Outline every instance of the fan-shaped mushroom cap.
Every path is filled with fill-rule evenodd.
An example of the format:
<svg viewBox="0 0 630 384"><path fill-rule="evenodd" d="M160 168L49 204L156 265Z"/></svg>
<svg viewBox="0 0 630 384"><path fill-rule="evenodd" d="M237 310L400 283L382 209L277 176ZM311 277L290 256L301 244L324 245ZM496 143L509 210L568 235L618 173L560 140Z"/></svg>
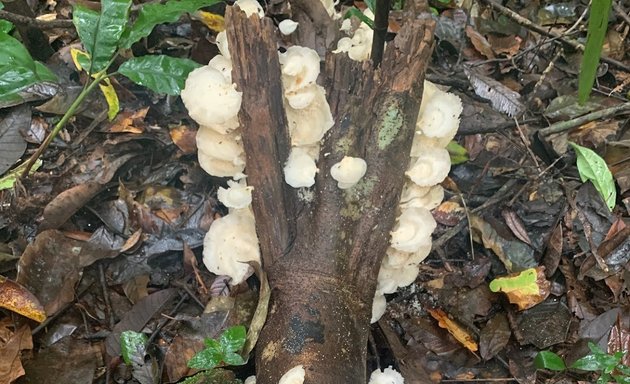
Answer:
<svg viewBox="0 0 630 384"><path fill-rule="evenodd" d="M331 175L338 183L338 187L341 189L347 189L355 185L365 174L367 170L367 166L366 161L360 158L345 156L341 161L333 165L330 171Z"/></svg>
<svg viewBox="0 0 630 384"><path fill-rule="evenodd" d="M411 207L424 208L431 210L437 207L442 201L444 197L444 189L439 185L435 185L431 187L421 187L414 183L409 181L404 184L399 205L402 209Z"/></svg>
<svg viewBox="0 0 630 384"><path fill-rule="evenodd" d="M303 384L305 377L305 371L302 365L297 365L285 373L279 380L278 384Z"/></svg>
<svg viewBox="0 0 630 384"><path fill-rule="evenodd" d="M247 17L251 17L253 14L257 14L260 18L264 17L264 11L260 3L256 0L236 0L234 4L238 6L245 13Z"/></svg>
<svg viewBox="0 0 630 384"><path fill-rule="evenodd" d="M409 208L403 210L391 234L391 246L396 249L407 252L417 252L422 247L431 243L431 234L437 225L429 210L422 208Z"/></svg>
<svg viewBox="0 0 630 384"><path fill-rule="evenodd" d="M318 85L314 85L313 99L307 107L302 109L297 109L293 108L289 105L285 106L287 119L292 145L297 146L309 145L317 143L321 140L326 132L335 124L327 101L325 97L324 89Z"/></svg>
<svg viewBox="0 0 630 384"><path fill-rule="evenodd" d="M218 200L224 205L229 208L236 209L242 209L248 207L252 201L252 193L253 187L245 185L245 179L241 179L240 182L229 180L227 189L222 187L219 188L217 194Z"/></svg>
<svg viewBox="0 0 630 384"><path fill-rule="evenodd" d="M250 209L239 209L231 212L227 215L214 221L204 239L203 261L208 270L218 275L226 275L232 277L231 284L235 285L239 284L252 274L252 268L246 263L250 261L260 262L260 255L258 239L256 234L254 216Z"/></svg>
<svg viewBox="0 0 630 384"><path fill-rule="evenodd" d="M239 112L242 100L242 93L237 91L234 84L228 81L222 73L218 70L209 66L203 66L192 71L186 80L185 87L181 93L182 99L191 117L201 125L213 125L222 124L229 120L234 118Z"/></svg>
<svg viewBox="0 0 630 384"><path fill-rule="evenodd" d="M315 176L318 170L314 159L309 153L308 148L298 147L293 147L288 158L284 168L285 182L294 188L309 187L315 184Z"/></svg>
<svg viewBox="0 0 630 384"><path fill-rule="evenodd" d="M422 147L419 152L419 156L412 160L412 164L405 174L416 184L420 186L432 186L437 184L444 180L450 171L450 157L448 152L445 148Z"/></svg>

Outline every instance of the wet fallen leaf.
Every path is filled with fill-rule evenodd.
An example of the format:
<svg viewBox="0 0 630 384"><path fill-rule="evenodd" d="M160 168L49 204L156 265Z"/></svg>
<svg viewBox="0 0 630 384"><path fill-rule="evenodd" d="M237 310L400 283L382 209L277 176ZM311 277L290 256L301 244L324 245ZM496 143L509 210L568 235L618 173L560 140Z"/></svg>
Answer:
<svg viewBox="0 0 630 384"><path fill-rule="evenodd" d="M30 106L25 104L20 106L12 108L0 121L0 175L3 174L20 159L27 146L26 142L20 133L20 130L24 130L30 128L31 118L31 113Z"/></svg>
<svg viewBox="0 0 630 384"><path fill-rule="evenodd" d="M169 131L171 139L176 146L185 154L191 154L197 152L196 141L196 130L191 129L188 125L181 125L173 128Z"/></svg>
<svg viewBox="0 0 630 384"><path fill-rule="evenodd" d="M452 336L469 350L469 351L474 352L478 350L478 346L476 342L472 336L456 322L450 319L446 313L440 309L428 309L428 311L433 318L437 320L440 327L446 329Z"/></svg>
<svg viewBox="0 0 630 384"><path fill-rule="evenodd" d="M526 109L521 100L520 94L508 88L499 82L491 78L475 72L470 69L465 69L466 74L476 94L481 97L489 100L493 108L508 115L514 117L519 115Z"/></svg>
<svg viewBox="0 0 630 384"><path fill-rule="evenodd" d="M551 283L545 278L544 267L540 267L532 268L503 277L496 278L490 282L490 290L494 292L501 292L505 293L511 303L517 305L520 311L533 307L546 299L550 293Z"/></svg>
<svg viewBox="0 0 630 384"><path fill-rule="evenodd" d="M542 262L545 268L545 273L547 277L551 277L555 272L560 262L563 248L563 236L562 223L558 223L556 227L553 231L549 239Z"/></svg>
<svg viewBox="0 0 630 384"><path fill-rule="evenodd" d="M506 36L495 34L488 34L487 39L494 52L498 55L499 54L505 54L509 58L513 56L519 52L520 46L523 41L521 37L512 35Z"/></svg>
<svg viewBox="0 0 630 384"><path fill-rule="evenodd" d="M105 343L107 354L111 357L119 356L121 351L120 340L120 336L123 331L129 330L139 332L154 315L158 312L171 300L177 295L177 289L169 288L151 294L139 300L123 317L115 326L111 333L106 339Z"/></svg>
<svg viewBox="0 0 630 384"><path fill-rule="evenodd" d="M572 321L572 317L570 312L564 303L552 300L548 300L534 307L518 313L516 320L518 332L515 331L515 335L519 334L522 338L518 340L521 345L532 344L540 349L544 349L552 345L564 342L567 337L567 332Z"/></svg>
<svg viewBox="0 0 630 384"><path fill-rule="evenodd" d="M492 250L503 263L508 271L520 271L529 268L535 267L537 264L534 258L534 252L532 248L525 244L519 241L510 241L500 236L490 224L477 215L471 215L471 226L473 230L473 238L475 241L482 242L485 247Z"/></svg>
<svg viewBox="0 0 630 384"><path fill-rule="evenodd" d="M216 32L220 32L225 30L225 22L223 16L209 12L199 10L195 12L192 16L196 19L200 21L206 26L210 29Z"/></svg>
<svg viewBox="0 0 630 384"><path fill-rule="evenodd" d="M24 286L37 297L43 306L47 315L51 315L57 312L64 304L72 302L75 297L75 284L79 281L83 268L100 259L113 257L119 254L119 250L108 247L94 241L79 241L66 237L62 232L55 230L47 230L37 235L33 243L29 244L20 258L17 277L16 281Z"/></svg>
<svg viewBox="0 0 630 384"><path fill-rule="evenodd" d="M518 217L517 213L510 209L504 209L501 213L508 227L516 237L525 243L531 246L532 244L526 229L523 224L521 219Z"/></svg>
<svg viewBox="0 0 630 384"><path fill-rule="evenodd" d="M46 319L46 315L42 306L34 295L21 285L2 276L0 276L0 307L5 308L36 321L41 322Z"/></svg>
<svg viewBox="0 0 630 384"><path fill-rule="evenodd" d="M489 360L502 350L507 344L511 336L511 332L507 317L503 314L497 314L489 320L481 331L480 336L479 345L481 357L485 360Z"/></svg>

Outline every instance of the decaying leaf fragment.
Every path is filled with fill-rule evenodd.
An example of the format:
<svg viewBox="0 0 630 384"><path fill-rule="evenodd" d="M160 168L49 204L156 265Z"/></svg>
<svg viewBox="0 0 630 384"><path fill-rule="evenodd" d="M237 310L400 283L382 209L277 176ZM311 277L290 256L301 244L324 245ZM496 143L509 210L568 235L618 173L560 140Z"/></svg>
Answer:
<svg viewBox="0 0 630 384"><path fill-rule="evenodd" d="M438 325L442 328L446 329L452 336L469 350L472 352L476 352L478 349L478 344L470 334L456 322L449 318L447 314L443 310L439 309L428 310L430 315L438 321Z"/></svg>
<svg viewBox="0 0 630 384"><path fill-rule="evenodd" d="M545 300L550 293L551 283L546 280L544 272L546 267L540 266L538 267L529 269L503 277L496 278L490 284L490 290L494 292L502 292L506 294L510 303L518 305L519 310L524 310L532 307Z"/></svg>
<svg viewBox="0 0 630 384"><path fill-rule="evenodd" d="M5 308L36 321L43 322L46 318L46 314L43 307L35 296L23 286L0 275L0 307Z"/></svg>

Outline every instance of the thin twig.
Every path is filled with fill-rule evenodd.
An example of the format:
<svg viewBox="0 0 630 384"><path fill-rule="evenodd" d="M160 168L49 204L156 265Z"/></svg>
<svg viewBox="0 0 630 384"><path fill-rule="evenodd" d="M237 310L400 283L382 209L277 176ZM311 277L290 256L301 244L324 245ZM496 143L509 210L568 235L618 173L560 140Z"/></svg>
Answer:
<svg viewBox="0 0 630 384"><path fill-rule="evenodd" d="M580 117L565 121L561 121L539 131L542 136L546 136L557 133L564 132L592 121L609 117L626 111L630 111L630 102L626 102L615 106L590 113Z"/></svg>
<svg viewBox="0 0 630 384"><path fill-rule="evenodd" d="M73 26L72 20L63 19L55 20L41 20L9 12L4 10L0 10L0 19L4 19L9 21L15 24L35 27L39 29L70 28Z"/></svg>
<svg viewBox="0 0 630 384"><path fill-rule="evenodd" d="M618 15L623 19L628 26L630 26L630 16L622 7L619 3L620 2L614 2L613 4L613 8Z"/></svg>
<svg viewBox="0 0 630 384"><path fill-rule="evenodd" d="M584 52L584 45L574 40L566 38L556 32L548 30L534 23L518 14L510 9L498 4L491 0L480 0L489 5L494 9L500 12L520 25L526 28L534 31L542 35L554 38L556 38L564 43L569 45L580 52ZM630 72L630 66L627 65L619 61L606 56L602 55L600 60L621 69Z"/></svg>

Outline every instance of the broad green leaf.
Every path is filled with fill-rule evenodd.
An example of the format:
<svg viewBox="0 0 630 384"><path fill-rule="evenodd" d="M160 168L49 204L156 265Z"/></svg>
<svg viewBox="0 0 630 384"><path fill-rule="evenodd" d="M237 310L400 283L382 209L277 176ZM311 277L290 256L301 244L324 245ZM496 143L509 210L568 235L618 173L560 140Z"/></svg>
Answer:
<svg viewBox="0 0 630 384"><path fill-rule="evenodd" d="M16 181L21 175L25 171L26 161L19 166L10 171L4 176L0 178L0 190L9 189L13 187ZM29 172L29 174L33 174L42 164L42 160L38 159L33 166Z"/></svg>
<svg viewBox="0 0 630 384"><path fill-rule="evenodd" d="M17 104L23 100L19 92L34 84L47 81L53 82L57 80L55 75L42 64L38 62L34 61L26 49L19 41L7 34L0 32L0 104L5 106Z"/></svg>
<svg viewBox="0 0 630 384"><path fill-rule="evenodd" d="M348 11L344 14L343 18L346 19L352 17L356 17L362 22L363 22L367 25L372 29L374 29L374 21L369 18L358 9L353 7L348 9Z"/></svg>
<svg viewBox="0 0 630 384"><path fill-rule="evenodd" d="M218 3L221 0L169 0L165 4L155 3L148 3L143 5L134 24L126 29L123 34L121 44L121 48L129 48L136 42L144 37L148 36L156 25L164 23L177 21L182 14L195 12L198 9Z"/></svg>
<svg viewBox="0 0 630 384"><path fill-rule="evenodd" d="M131 365L133 361L144 361L144 357L146 349L146 344L148 340L147 336L142 333L131 331L125 331L121 333L121 352L123 360L127 365Z"/></svg>
<svg viewBox="0 0 630 384"><path fill-rule="evenodd" d="M580 104L585 103L590 95L595 78L608 25L608 18L612 5L612 0L594 0L591 4L588 26L587 39L585 47L578 80L578 95Z"/></svg>
<svg viewBox="0 0 630 384"><path fill-rule="evenodd" d="M12 29L13 31L14 26L12 23L6 20L2 19L1 21L0 19L0 32L5 33L9 33Z"/></svg>
<svg viewBox="0 0 630 384"><path fill-rule="evenodd" d="M219 351L212 349L206 348L196 353L188 362L188 367L198 369L213 369L221 363L223 358L223 354Z"/></svg>
<svg viewBox="0 0 630 384"><path fill-rule="evenodd" d="M240 325L238 326L234 326L227 329L222 333L219 340L224 352L236 352L240 350L243 346L245 342L246 338L246 330L244 326Z"/></svg>
<svg viewBox="0 0 630 384"><path fill-rule="evenodd" d="M591 354L581 358L574 362L570 367L576 369L587 371L597 371L602 369L602 366L596 357L596 356Z"/></svg>
<svg viewBox="0 0 630 384"><path fill-rule="evenodd" d="M174 95L178 95L184 87L185 81L189 73L202 65L191 60L160 55L150 55L134 58L128 60L119 67L118 72L127 77L137 84L147 87L156 92Z"/></svg>
<svg viewBox="0 0 630 384"><path fill-rule="evenodd" d="M577 155L577 166L582 182L591 181L604 200L611 212L615 206L616 200L616 193L615 184L611 173L605 161L598 154L591 150L571 142L569 143L575 151Z"/></svg>
<svg viewBox="0 0 630 384"><path fill-rule="evenodd" d="M364 1L368 8L374 13L375 11L375 6L376 0L366 0Z"/></svg>
<svg viewBox="0 0 630 384"><path fill-rule="evenodd" d="M210 349L215 350L222 353L223 349L221 345L218 340L207 338L204 340L204 344L206 348L206 349Z"/></svg>
<svg viewBox="0 0 630 384"><path fill-rule="evenodd" d="M555 371L562 371L566 369L566 366L562 358L556 354L550 351L541 351L535 356L534 363L537 369L547 369Z"/></svg>
<svg viewBox="0 0 630 384"><path fill-rule="evenodd" d="M235 366L244 365L246 362L241 355L238 354L233 352L228 352L224 354L223 358L223 362L227 365L231 366Z"/></svg>
<svg viewBox="0 0 630 384"><path fill-rule="evenodd" d="M468 154L466 149L455 141L453 140L449 142L446 148L449 153L452 165L462 164L469 160Z"/></svg>
<svg viewBox="0 0 630 384"><path fill-rule="evenodd" d="M97 12L81 5L76 5L73 10L73 22L76 28L80 38L86 50L92 59L92 68L88 69L92 73L100 72L106 68L118 48L118 44L128 21L131 0L103 0L101 3L101 13Z"/></svg>
<svg viewBox="0 0 630 384"><path fill-rule="evenodd" d="M109 78L105 78L100 84L99 82L99 87L105 98L108 105L108 118L111 122L117 114L120 108L119 101L117 94Z"/></svg>

